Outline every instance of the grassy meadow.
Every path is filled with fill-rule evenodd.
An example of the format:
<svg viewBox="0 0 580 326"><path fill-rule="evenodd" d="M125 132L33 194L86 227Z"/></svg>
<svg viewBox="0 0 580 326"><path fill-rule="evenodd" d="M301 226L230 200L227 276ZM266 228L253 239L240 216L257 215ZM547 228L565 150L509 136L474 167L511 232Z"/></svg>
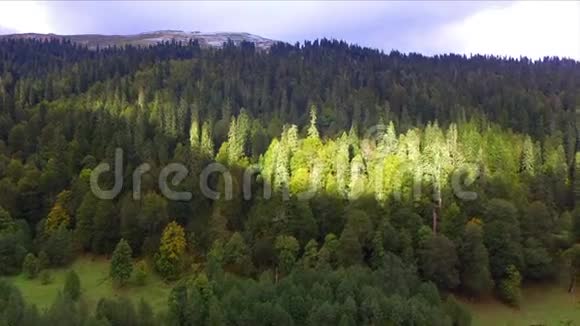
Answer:
<svg viewBox="0 0 580 326"><path fill-rule="evenodd" d="M40 277L30 280L22 274L9 278L22 292L23 296L27 301L36 305L41 310L47 308L58 294L63 289L64 281L68 271L75 270L81 280L82 298L89 308L94 308L98 302L100 298L112 298L122 296L126 296L131 298L136 304L141 298L151 304L154 310L164 309L166 306L167 298L172 286L166 283L157 276L154 272L149 272L145 286L136 286L132 279L127 285L120 289L115 289L109 277L109 260L101 257L84 257L77 260L71 267L62 269L50 269L51 283L43 286Z"/></svg>
<svg viewBox="0 0 580 326"><path fill-rule="evenodd" d="M50 284L43 285L39 277L31 280L26 278L23 274L9 278L22 292L26 300L31 303L36 304L39 309L46 309L62 289L67 272L71 269L75 270L81 279L82 297L88 307L94 308L101 297L111 298L121 296L126 296L136 301L143 299L152 305L153 309L160 311L166 307L166 301L172 286L159 278L156 274L149 271L146 286L137 286L132 281L123 288L115 290L108 276L109 270L109 260L101 257L83 257L75 262L69 269L50 269L51 280ZM551 285L547 286L533 286L524 288L522 304L519 309L512 308L492 298L478 301L462 300L469 308L472 313L474 326L503 326L558 325L580 325L580 295L567 294L565 286Z"/></svg>
<svg viewBox="0 0 580 326"><path fill-rule="evenodd" d="M503 304L495 299L488 299L484 301L474 302L462 300L471 310L473 317L473 326L522 326L543 325L547 326L558 325L580 325L580 295L576 294L569 294L566 290L565 286L549 285L542 286L530 286L522 290L523 295L521 307L516 309Z"/></svg>

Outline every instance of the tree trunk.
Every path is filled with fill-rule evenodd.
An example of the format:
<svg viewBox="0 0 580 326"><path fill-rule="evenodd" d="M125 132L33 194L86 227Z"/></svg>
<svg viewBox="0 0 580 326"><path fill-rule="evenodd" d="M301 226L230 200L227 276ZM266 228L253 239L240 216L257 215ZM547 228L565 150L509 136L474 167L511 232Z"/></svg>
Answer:
<svg viewBox="0 0 580 326"><path fill-rule="evenodd" d="M574 293L575 291L576 280L576 276L574 274L572 277L571 275L570 283L568 291L570 293Z"/></svg>

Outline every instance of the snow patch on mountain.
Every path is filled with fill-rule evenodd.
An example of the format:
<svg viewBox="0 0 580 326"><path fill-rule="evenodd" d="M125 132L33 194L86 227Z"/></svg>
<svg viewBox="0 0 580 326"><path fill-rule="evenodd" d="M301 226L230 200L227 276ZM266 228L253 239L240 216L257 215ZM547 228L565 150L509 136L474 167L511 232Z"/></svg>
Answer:
<svg viewBox="0 0 580 326"><path fill-rule="evenodd" d="M84 45L92 49L114 46L132 45L137 46L147 46L169 41L184 42L189 42L189 40L197 40L202 47L222 47L224 43L231 42L237 45L243 42L251 42L259 49L269 49L271 46L279 41L273 40L256 35L247 33L225 32L207 32L193 31L189 32L177 30L162 30L129 35L104 35L96 34L74 35L39 34L33 33L21 34L1 35L0 38L29 39L68 39L76 43Z"/></svg>

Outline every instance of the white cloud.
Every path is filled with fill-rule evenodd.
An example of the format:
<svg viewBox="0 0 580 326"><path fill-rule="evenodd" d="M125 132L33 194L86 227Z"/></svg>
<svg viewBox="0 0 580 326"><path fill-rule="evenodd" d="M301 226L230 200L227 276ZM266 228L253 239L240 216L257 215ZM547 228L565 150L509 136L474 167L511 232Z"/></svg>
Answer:
<svg viewBox="0 0 580 326"><path fill-rule="evenodd" d="M456 44L458 51L467 54L475 53L505 55L514 57L525 56L533 58L540 58L544 56L561 56L580 59L580 3L575 1L565 2L525 2L521 1L504 8L485 9L459 22L448 25L441 31L448 44Z"/></svg>
<svg viewBox="0 0 580 326"><path fill-rule="evenodd" d="M0 1L0 23L4 29L16 32L30 32L47 33L51 31L51 30L47 13L43 4L35 1Z"/></svg>

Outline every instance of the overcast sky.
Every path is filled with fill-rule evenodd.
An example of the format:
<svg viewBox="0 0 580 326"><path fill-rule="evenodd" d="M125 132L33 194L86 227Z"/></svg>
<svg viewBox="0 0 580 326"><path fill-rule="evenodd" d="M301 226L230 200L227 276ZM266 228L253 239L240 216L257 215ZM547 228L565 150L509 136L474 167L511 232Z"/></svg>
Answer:
<svg viewBox="0 0 580 326"><path fill-rule="evenodd" d="M29 32L67 34L99 33L104 34L130 34L163 29L210 32L215 31L247 32L274 39L291 42L310 40L323 37L340 39L389 51L395 49L405 52L420 52L428 55L451 52L469 54L475 53L517 56L523 55L534 58L556 55L580 59L580 2L454 2L323 1L292 1L170 2L166 1L92 2L71 1L27 2L2 2L0 4L0 33Z"/></svg>

